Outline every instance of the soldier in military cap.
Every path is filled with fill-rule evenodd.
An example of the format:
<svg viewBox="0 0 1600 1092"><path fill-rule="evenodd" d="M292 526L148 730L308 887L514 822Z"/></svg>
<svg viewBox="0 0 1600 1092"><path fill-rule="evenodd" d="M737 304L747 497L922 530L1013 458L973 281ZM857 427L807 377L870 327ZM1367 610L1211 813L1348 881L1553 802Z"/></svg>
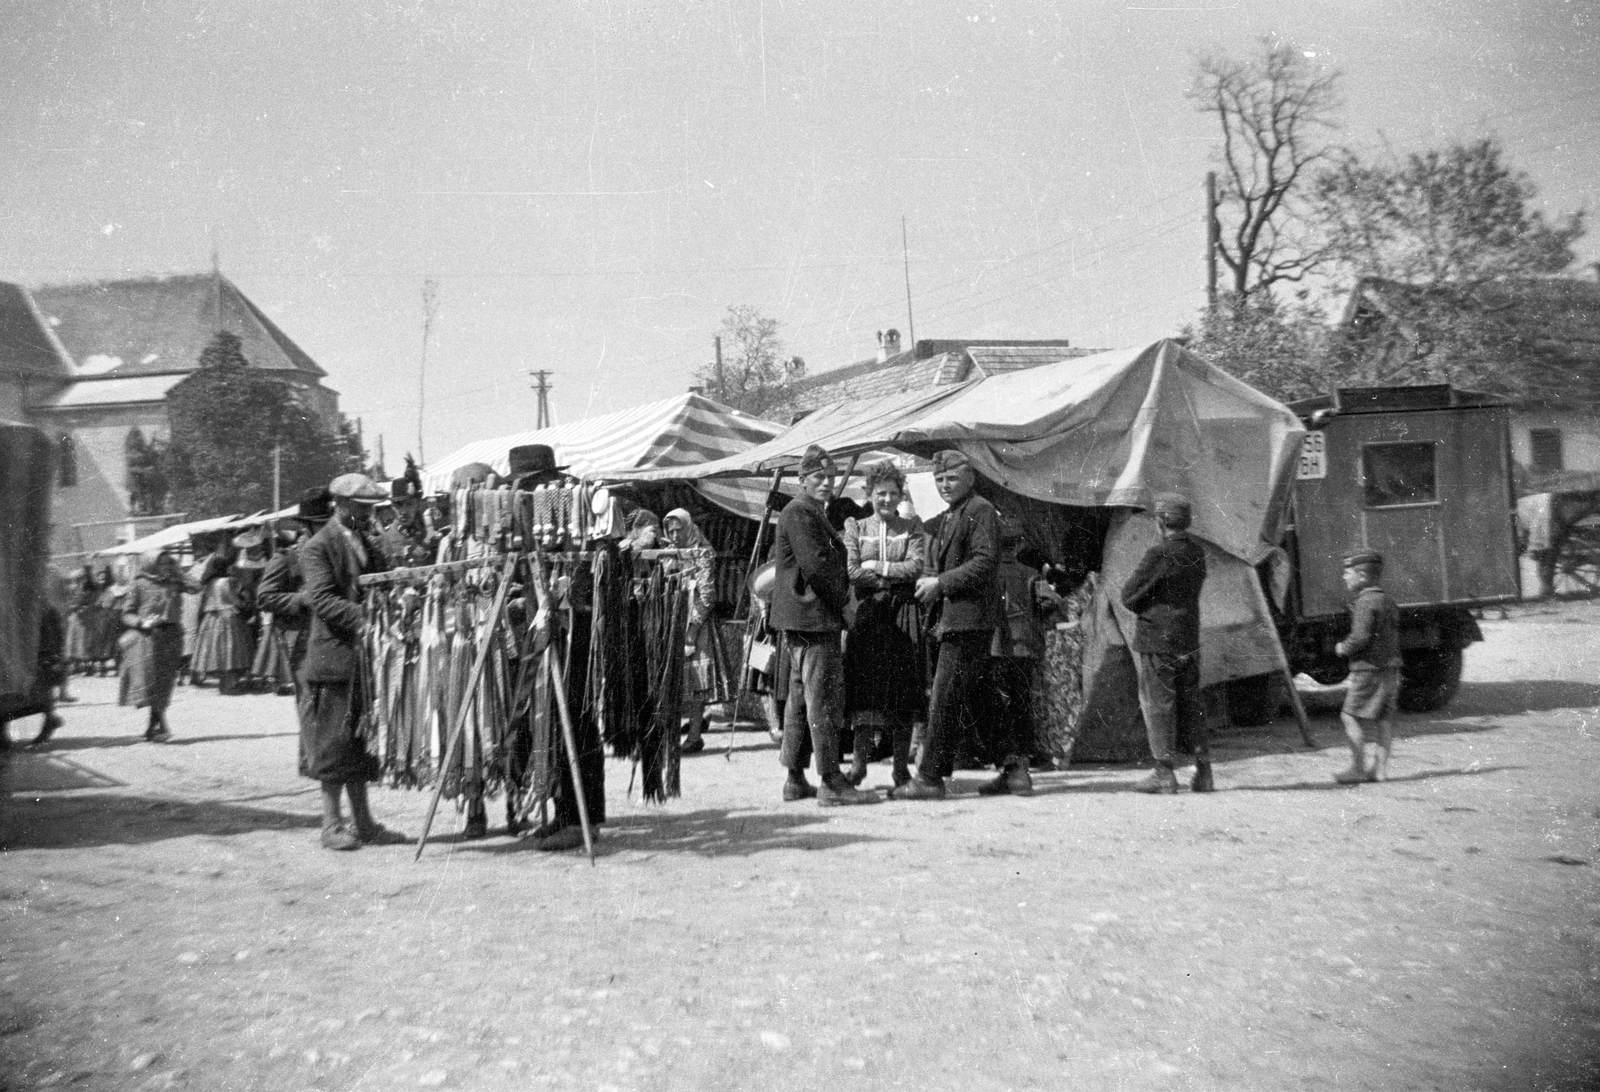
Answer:
<svg viewBox="0 0 1600 1092"><path fill-rule="evenodd" d="M1200 594L1206 575L1205 549L1187 533L1193 516L1187 497L1165 492L1154 499L1154 513L1162 540L1149 549L1121 590L1121 605L1138 616L1131 648L1135 656L1140 704L1156 769L1137 786L1138 791L1159 794L1177 793L1178 785L1174 772L1175 752L1181 740L1195 756L1196 768L1191 787L1195 792L1211 792L1214 788L1204 711L1199 697L1200 659Z"/></svg>
<svg viewBox="0 0 1600 1092"><path fill-rule="evenodd" d="M1379 585L1383 570L1383 555L1377 551L1363 548L1344 557L1342 579L1353 596L1350 608L1352 624L1349 635L1335 647L1338 654L1349 658L1349 681L1341 716L1352 754L1351 766L1334 777L1341 784L1387 780L1392 747L1393 719L1399 693L1402 659L1398 642L1398 605ZM1365 738L1374 727L1377 733L1373 762L1369 767L1365 758Z"/></svg>

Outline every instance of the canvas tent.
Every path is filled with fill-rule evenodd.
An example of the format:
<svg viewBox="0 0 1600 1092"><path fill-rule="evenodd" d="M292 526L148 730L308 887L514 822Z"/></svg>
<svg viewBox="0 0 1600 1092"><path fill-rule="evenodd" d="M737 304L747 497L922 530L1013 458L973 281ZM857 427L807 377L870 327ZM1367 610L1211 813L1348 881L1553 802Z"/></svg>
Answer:
<svg viewBox="0 0 1600 1092"><path fill-rule="evenodd" d="M1281 561L1277 547L1286 508L1289 477L1304 429L1292 410L1212 366L1171 339L1140 348L1103 353L948 387L818 409L782 436L733 456L695 467L642 471L632 478L761 479L795 466L808 445L818 442L839 457L889 447L924 456L944 447L958 447L969 456L984 477L1022 498L1084 508L1118 507L1103 541L1099 598L1094 605L1084 678L1090 681L1108 652L1122 646L1132 621L1108 593L1119 588L1155 535L1153 521L1130 510L1148 508L1155 493L1171 490L1188 494L1194 505L1193 533L1207 545L1211 567L1202 604L1204 685L1276 670L1282 650L1252 568L1259 563Z"/></svg>
<svg viewBox="0 0 1600 1092"><path fill-rule="evenodd" d="M509 451L514 447L543 443L554 450L558 464L568 465L572 474L594 480L613 480L643 469L668 469L667 478L686 478L688 468L732 455L768 441L785 430L782 425L743 414L692 392L625 410L542 429L476 441L427 466L421 474L426 492L445 490L455 469L480 461L503 474L509 469ZM720 507L749 519L757 519L762 510L766 491L747 481L694 481L697 490Z"/></svg>

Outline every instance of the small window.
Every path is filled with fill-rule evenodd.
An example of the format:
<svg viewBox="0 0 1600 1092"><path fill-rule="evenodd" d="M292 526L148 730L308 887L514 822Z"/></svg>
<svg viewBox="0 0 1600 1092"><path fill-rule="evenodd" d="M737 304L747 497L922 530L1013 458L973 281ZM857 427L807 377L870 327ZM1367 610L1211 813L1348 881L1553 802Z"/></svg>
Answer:
<svg viewBox="0 0 1600 1092"><path fill-rule="evenodd" d="M1392 443L1366 445L1363 451L1365 505L1369 508L1435 503L1437 499L1434 444L1430 443Z"/></svg>
<svg viewBox="0 0 1600 1092"><path fill-rule="evenodd" d="M58 439L58 485L63 488L76 486L78 482L78 472L74 439L70 434L63 433Z"/></svg>
<svg viewBox="0 0 1600 1092"><path fill-rule="evenodd" d="M1564 470L1562 435L1560 428L1534 428L1529 431L1531 454L1531 470L1537 474L1555 473Z"/></svg>

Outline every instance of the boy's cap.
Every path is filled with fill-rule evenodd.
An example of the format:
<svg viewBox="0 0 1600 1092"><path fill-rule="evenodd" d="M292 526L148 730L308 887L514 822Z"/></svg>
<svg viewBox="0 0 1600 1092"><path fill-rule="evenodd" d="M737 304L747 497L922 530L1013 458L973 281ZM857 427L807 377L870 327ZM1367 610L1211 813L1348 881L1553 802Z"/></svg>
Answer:
<svg viewBox="0 0 1600 1092"><path fill-rule="evenodd" d="M1353 552L1343 557L1342 562L1343 567L1348 568L1366 565L1383 565L1383 555L1378 551L1367 549Z"/></svg>
<svg viewBox="0 0 1600 1092"><path fill-rule="evenodd" d="M804 453L797 472L801 478L820 472L831 474L837 474L837 466L830 454L821 446L813 444L809 446Z"/></svg>
<svg viewBox="0 0 1600 1092"><path fill-rule="evenodd" d="M1173 492L1164 492L1156 495L1153 499L1153 506L1156 514L1164 514L1189 518L1192 514L1191 504L1187 497L1181 494Z"/></svg>
<svg viewBox="0 0 1600 1092"><path fill-rule="evenodd" d="M933 472L937 474L951 471L972 465L970 459L964 452L957 449L945 449L935 453L932 459Z"/></svg>

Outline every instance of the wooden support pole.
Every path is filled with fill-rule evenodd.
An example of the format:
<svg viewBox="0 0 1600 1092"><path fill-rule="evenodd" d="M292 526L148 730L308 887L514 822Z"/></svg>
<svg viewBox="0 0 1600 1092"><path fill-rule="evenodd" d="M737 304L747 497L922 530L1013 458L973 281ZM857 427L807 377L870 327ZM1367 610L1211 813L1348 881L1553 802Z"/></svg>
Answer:
<svg viewBox="0 0 1600 1092"><path fill-rule="evenodd" d="M1318 746L1311 732L1308 716L1294 683L1294 678L1279 636L1273 623L1270 606L1258 575L1252 570L1247 579L1254 590L1261 615L1273 634L1273 648L1281 675L1287 687L1291 704L1303 741L1308 748L1315 750Z"/></svg>
<svg viewBox="0 0 1600 1092"><path fill-rule="evenodd" d="M419 861L425 847L444 787L445 780L444 771L448 769L460 743L465 724L492 647L494 631L501 622L512 575L519 555L509 553L506 557L489 622L489 628L477 653L468 685L463 691L463 700L457 710L434 791L432 795L413 862Z"/></svg>
<svg viewBox="0 0 1600 1092"><path fill-rule="evenodd" d="M545 653L545 663L548 682L553 690L573 784L584 845L592 867L595 860L595 852L587 802L578 755L576 734L567 700L566 687L566 671L555 644L548 644ZM545 582L542 556L536 552L531 564L533 582L540 610L548 612L551 608L550 594Z"/></svg>
<svg viewBox="0 0 1600 1092"><path fill-rule="evenodd" d="M734 687L733 710L733 720L737 722L739 698L744 691L749 674L749 668L754 639L752 579L759 565L770 515L764 499L761 518L745 580L741 588L741 605L749 597L751 601L745 615L746 626L739 675ZM774 471L768 493L768 497L779 488L784 472L781 468Z"/></svg>

